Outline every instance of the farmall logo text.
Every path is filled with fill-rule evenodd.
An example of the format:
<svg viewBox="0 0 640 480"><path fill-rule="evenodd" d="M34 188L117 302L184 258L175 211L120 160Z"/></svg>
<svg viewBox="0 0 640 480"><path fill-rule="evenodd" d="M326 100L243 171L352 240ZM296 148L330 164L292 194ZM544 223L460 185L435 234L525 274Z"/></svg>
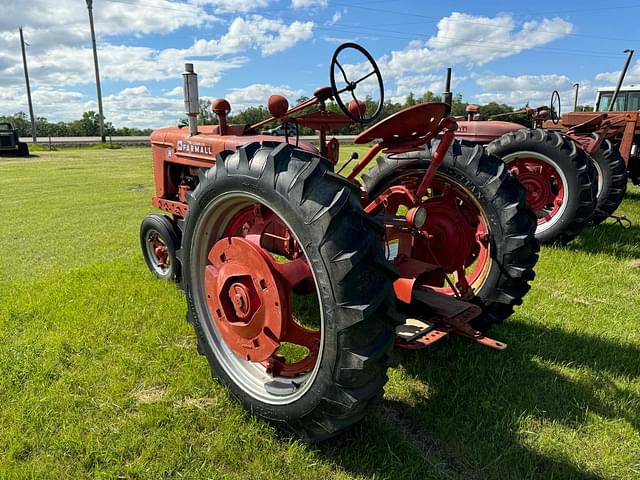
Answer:
<svg viewBox="0 0 640 480"><path fill-rule="evenodd" d="M179 139L176 146L177 151L183 152L204 154L208 155L212 155L212 150L211 146L206 145L198 143L186 142Z"/></svg>

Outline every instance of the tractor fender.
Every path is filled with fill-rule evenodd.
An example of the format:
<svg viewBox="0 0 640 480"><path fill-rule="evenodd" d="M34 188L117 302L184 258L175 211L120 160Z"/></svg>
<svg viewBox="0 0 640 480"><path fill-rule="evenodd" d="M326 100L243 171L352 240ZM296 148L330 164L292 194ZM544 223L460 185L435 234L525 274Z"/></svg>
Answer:
<svg viewBox="0 0 640 480"><path fill-rule="evenodd" d="M523 125L511 122L499 121L477 121L462 120L457 121L458 127L456 134L456 138L460 140L465 140L479 144L487 144L507 133L528 128Z"/></svg>

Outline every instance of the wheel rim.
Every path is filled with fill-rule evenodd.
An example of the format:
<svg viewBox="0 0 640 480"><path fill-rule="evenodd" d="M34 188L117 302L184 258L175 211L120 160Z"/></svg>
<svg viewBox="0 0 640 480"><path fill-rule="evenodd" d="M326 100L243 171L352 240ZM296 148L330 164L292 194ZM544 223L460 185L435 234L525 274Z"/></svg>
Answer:
<svg viewBox="0 0 640 480"><path fill-rule="evenodd" d="M147 254L151 264L152 269L159 275L164 277L170 274L171 266L171 257L169 253L169 250L160 233L154 229L150 229L147 233L145 239L145 243Z"/></svg>
<svg viewBox="0 0 640 480"><path fill-rule="evenodd" d="M490 224L480 204L471 191L461 183L437 172L420 206L426 207L427 220L420 230L420 236L416 237L411 257L417 260L440 266L458 292L478 292L484 284L493 264ZM429 275L419 279L423 285L429 286L442 293L453 295L454 291L444 277ZM424 172L414 171L397 177L393 185L402 185L413 192L422 179ZM408 203L399 198L387 205L388 212L396 213L399 207L409 207Z"/></svg>
<svg viewBox="0 0 640 480"><path fill-rule="evenodd" d="M523 151L508 155L502 158L508 165L509 172L518 178L527 191L527 204L537 217L537 233L544 232L556 224L562 217L567 207L568 189L567 180L561 168L551 158L537 152Z"/></svg>
<svg viewBox="0 0 640 480"><path fill-rule="evenodd" d="M601 195L604 187L604 176L603 171L601 167L597 161L591 160L593 165L594 165L596 172L596 177L597 191L596 198L600 198Z"/></svg>
<svg viewBox="0 0 640 480"><path fill-rule="evenodd" d="M324 321L320 294L314 272L310 269L307 255L288 223L262 200L246 192L228 192L209 203L201 213L194 230L192 249L192 285L195 307L213 353L226 374L246 393L265 403L279 405L293 402L306 393L317 375L323 351ZM295 291L304 290L302 295L293 294L295 284Z"/></svg>

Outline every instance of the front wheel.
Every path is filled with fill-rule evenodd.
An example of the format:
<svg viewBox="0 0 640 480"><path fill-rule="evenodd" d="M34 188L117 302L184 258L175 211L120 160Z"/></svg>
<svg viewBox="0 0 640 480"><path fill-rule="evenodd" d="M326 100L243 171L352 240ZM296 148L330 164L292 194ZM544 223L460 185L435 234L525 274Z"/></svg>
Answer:
<svg viewBox="0 0 640 480"><path fill-rule="evenodd" d="M414 259L439 266L449 280L430 276L431 283L425 286L437 287L440 292L454 295L451 285L462 291L468 290L472 300L483 308L483 315L474 321L474 328L484 330L508 318L530 288L529 283L534 277L534 267L537 261L538 244L534 237L535 218L526 206L524 189L507 171L500 159L486 154L482 147L455 142L440 166L423 202L427 215L426 222L414 239L411 255ZM425 150L379 159L378 164L363 176L369 199L373 199L391 187L401 185L415 191L431 161L431 153ZM403 205L388 205L393 211Z"/></svg>
<svg viewBox="0 0 640 480"><path fill-rule="evenodd" d="M164 280L171 280L175 281L179 280L180 272L179 263L176 257L176 251L180 243L180 237L179 230L173 221L168 217L156 214L151 214L144 218L141 224L140 231L140 240L143 256L148 269L158 278Z"/></svg>
<svg viewBox="0 0 640 480"><path fill-rule="evenodd" d="M213 373L249 411L296 433L308 441L324 440L351 426L364 416L370 404L382 396L394 340L392 275L382 253L382 226L361 211L358 188L332 172L332 164L314 154L275 142L267 144L251 143L234 153L217 157L216 165L207 172L189 200L182 251L184 288L188 304L188 320L195 326L200 352L206 356Z"/></svg>

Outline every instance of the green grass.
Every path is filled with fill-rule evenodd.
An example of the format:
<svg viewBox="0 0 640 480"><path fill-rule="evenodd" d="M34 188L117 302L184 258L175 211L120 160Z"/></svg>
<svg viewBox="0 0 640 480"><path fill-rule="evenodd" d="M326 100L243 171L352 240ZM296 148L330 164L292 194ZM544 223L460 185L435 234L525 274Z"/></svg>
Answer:
<svg viewBox="0 0 640 480"><path fill-rule="evenodd" d="M185 301L175 286L155 280L146 269L138 248L138 223L151 208L152 181L149 148L126 148L118 150L63 149L30 158L0 161L0 200L4 210L0 239L0 478L320 478L440 478L543 479L640 478L640 189L632 188L620 210L635 223L629 231L608 224L589 230L567 248L543 248L532 292L510 320L491 333L510 347L500 354L459 339L445 340L426 351L401 353L399 367L391 371L384 402L352 431L315 448L281 436L275 429L245 413L211 377L205 359L196 353L193 331L185 321ZM353 149L343 148L345 158Z"/></svg>

